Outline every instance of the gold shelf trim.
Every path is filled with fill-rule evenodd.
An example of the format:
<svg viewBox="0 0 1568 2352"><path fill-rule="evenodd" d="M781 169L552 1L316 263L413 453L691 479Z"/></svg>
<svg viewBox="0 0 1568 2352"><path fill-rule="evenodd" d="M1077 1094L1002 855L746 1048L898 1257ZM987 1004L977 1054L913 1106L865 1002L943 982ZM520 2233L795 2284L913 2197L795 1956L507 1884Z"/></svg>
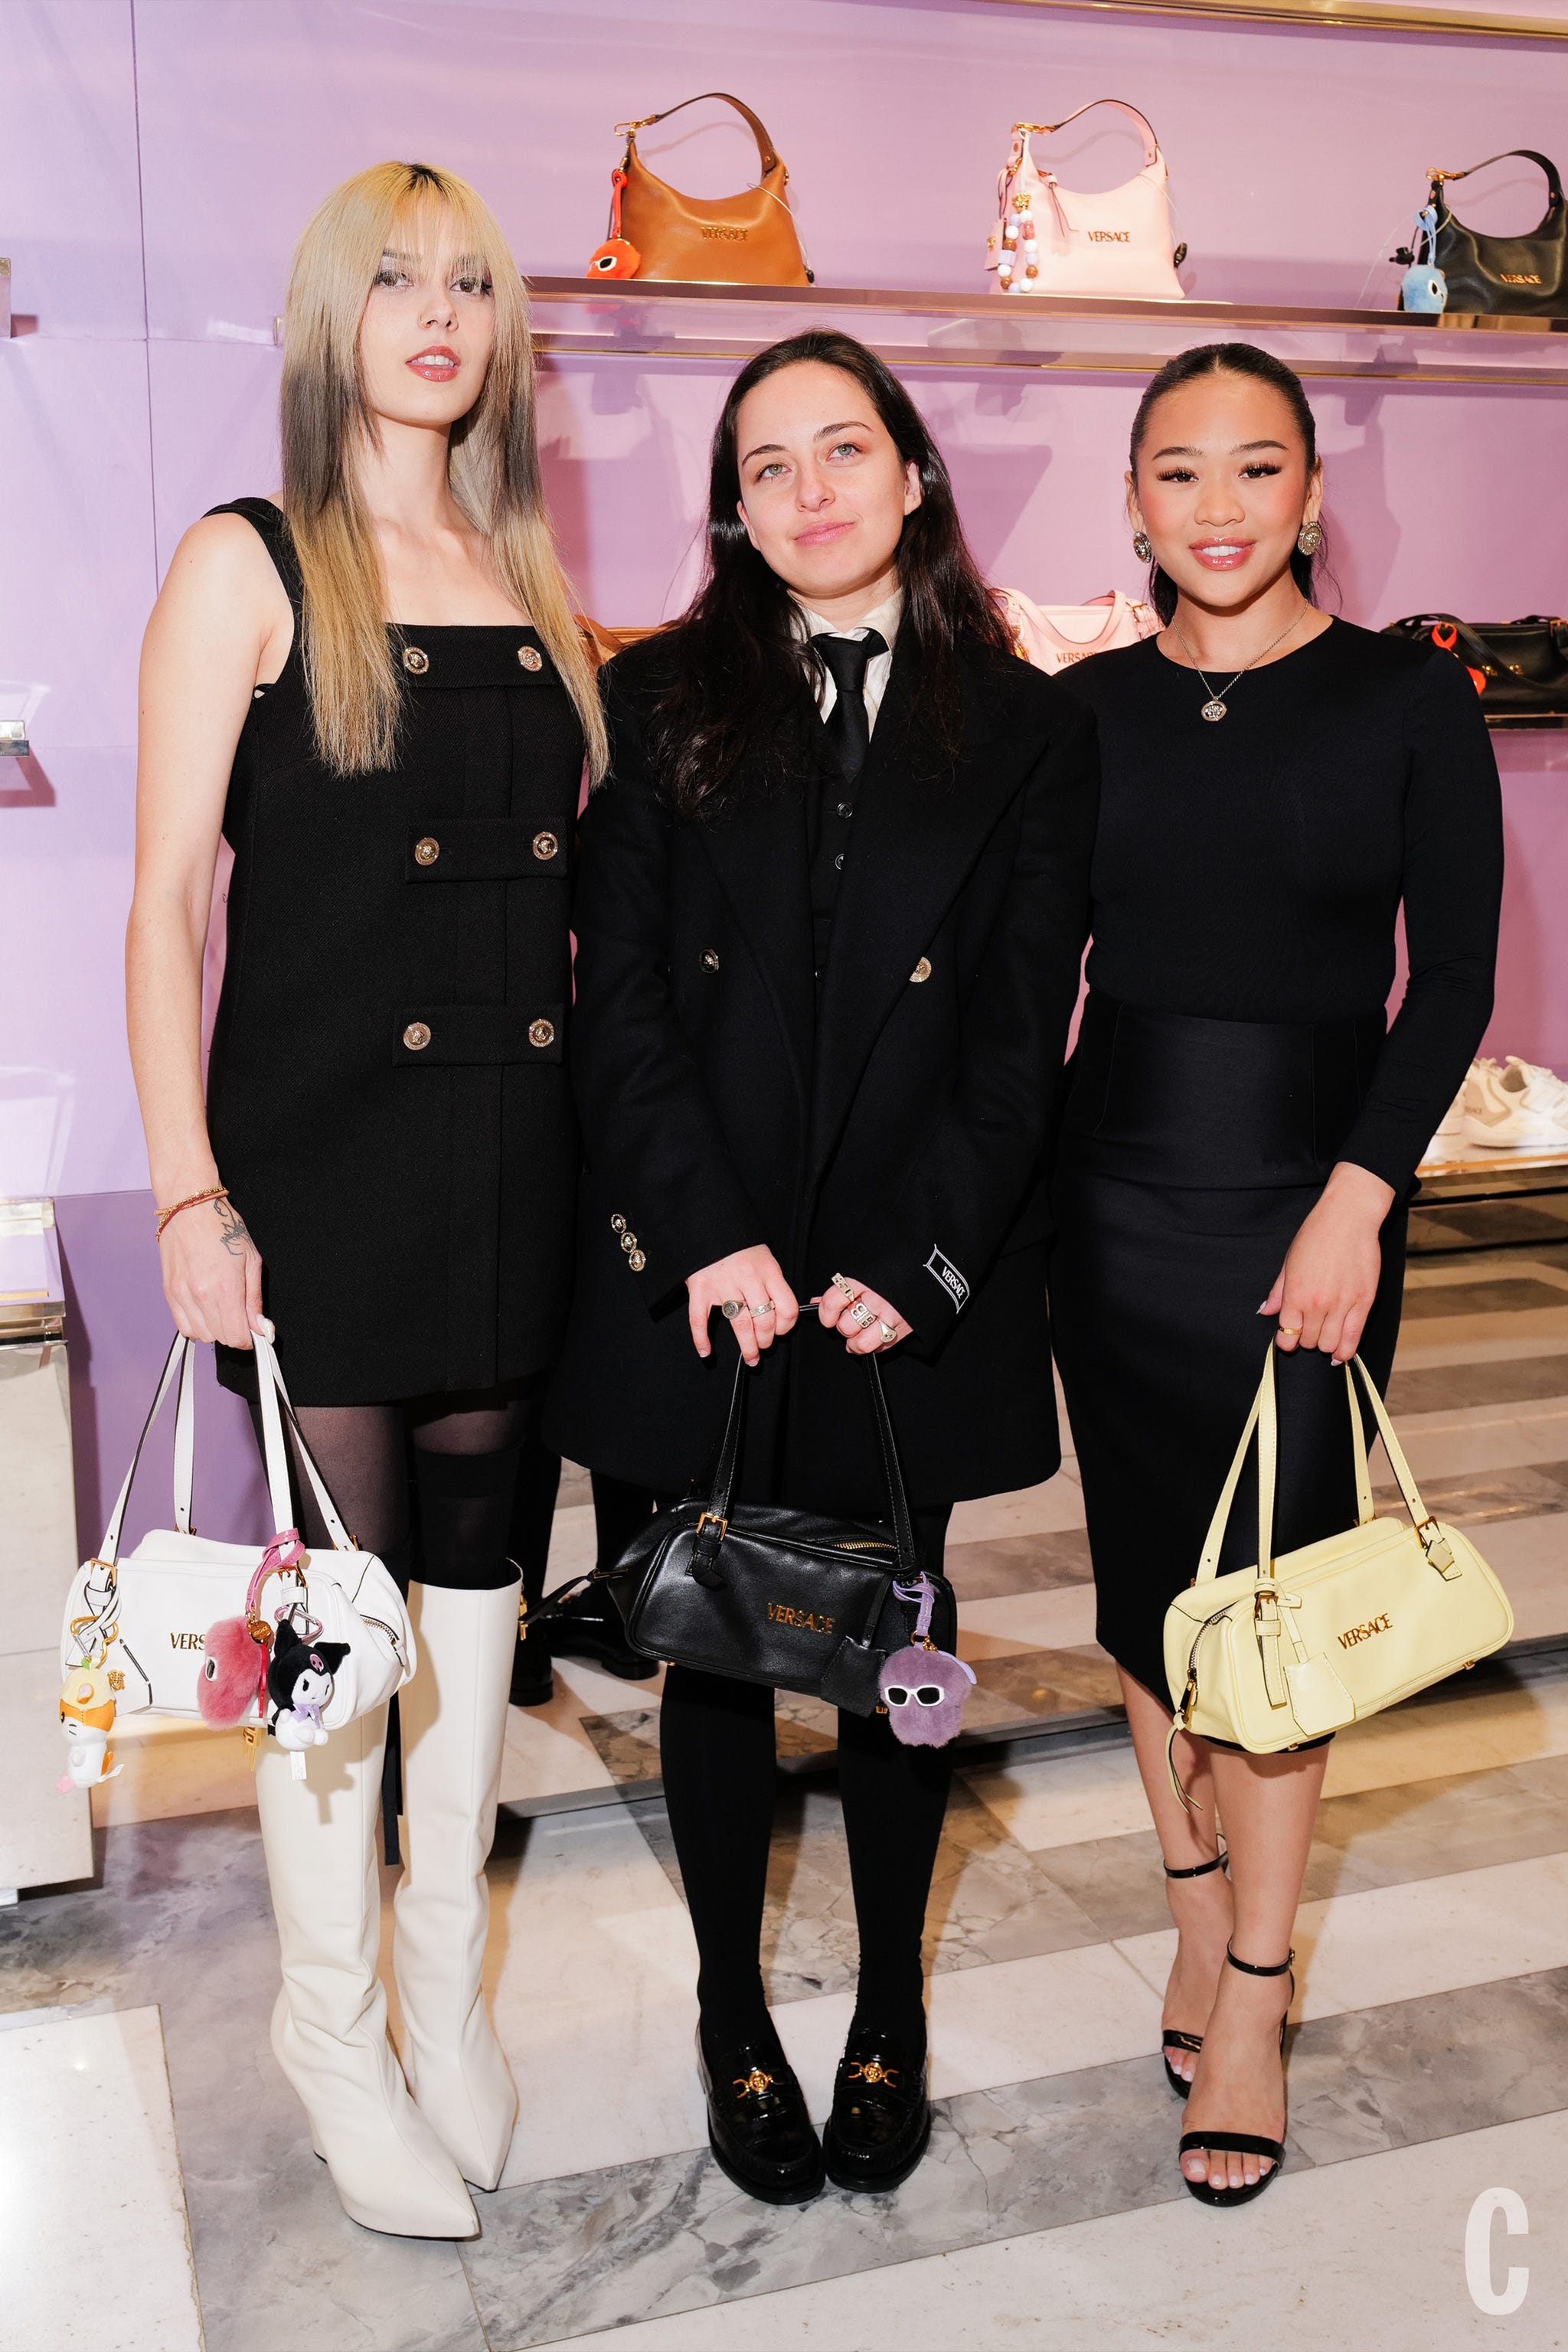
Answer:
<svg viewBox="0 0 1568 2352"><path fill-rule="evenodd" d="M991 4L1100 15L1173 16L1207 20L1245 20L1321 30L1374 31L1417 36L1436 35L1486 40L1527 40L1568 43L1568 21L1402 5L1395 0L991 0Z"/></svg>

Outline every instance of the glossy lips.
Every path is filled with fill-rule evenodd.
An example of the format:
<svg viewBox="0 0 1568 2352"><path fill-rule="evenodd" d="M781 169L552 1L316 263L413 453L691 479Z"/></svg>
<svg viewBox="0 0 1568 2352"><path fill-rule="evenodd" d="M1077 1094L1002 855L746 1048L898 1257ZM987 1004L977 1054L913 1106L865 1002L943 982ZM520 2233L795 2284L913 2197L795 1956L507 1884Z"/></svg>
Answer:
<svg viewBox="0 0 1568 2352"><path fill-rule="evenodd" d="M1227 571L1238 568L1249 559L1253 550L1253 542L1234 538L1217 539L1190 544L1190 551L1194 558L1210 571Z"/></svg>
<svg viewBox="0 0 1568 2352"><path fill-rule="evenodd" d="M832 543L854 527L849 520L826 521L809 527L795 536L795 545L805 547L823 546Z"/></svg>
<svg viewBox="0 0 1568 2352"><path fill-rule="evenodd" d="M411 370L428 383L448 383L455 377L460 364L458 355L449 347L432 344L412 357L406 363Z"/></svg>

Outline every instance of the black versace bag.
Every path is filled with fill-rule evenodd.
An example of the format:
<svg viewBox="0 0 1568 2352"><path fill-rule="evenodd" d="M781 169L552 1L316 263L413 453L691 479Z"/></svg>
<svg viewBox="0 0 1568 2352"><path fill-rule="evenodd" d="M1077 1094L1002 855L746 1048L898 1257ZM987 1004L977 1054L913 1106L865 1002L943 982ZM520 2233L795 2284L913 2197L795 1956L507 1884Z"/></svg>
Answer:
<svg viewBox="0 0 1568 2352"><path fill-rule="evenodd" d="M921 1574L905 1489L878 1363L865 1360L890 1505L889 1524L862 1523L783 1507L731 1503L746 1406L746 1366L738 1362L727 1425L708 1502L692 1498L648 1521L606 1576L632 1645L650 1656L735 1678L816 1696L867 1717L879 1706L879 1677L886 1657L910 1643L918 1604L900 1601L894 1585L914 1586ZM937 1600L931 1632L938 1646L951 1649L956 1634L956 1604L946 1579L932 1575Z"/></svg>
<svg viewBox="0 0 1568 2352"><path fill-rule="evenodd" d="M1568 717L1568 619L1533 614L1506 623L1466 623L1450 614L1429 614L1390 623L1384 632L1432 643L1467 665L1480 697L1483 713L1489 722L1519 725Z"/></svg>
<svg viewBox="0 0 1568 2352"><path fill-rule="evenodd" d="M1556 165L1536 151L1507 151L1463 172L1433 172L1428 202L1436 214L1436 237L1426 257L1443 271L1447 289L1447 308L1452 311L1554 316L1568 315L1568 207ZM1457 219L1447 204L1446 186L1509 156L1517 155L1539 166L1546 177L1549 193L1546 212L1537 229L1517 236L1497 236L1474 230ZM1407 248L1394 257L1412 258Z"/></svg>

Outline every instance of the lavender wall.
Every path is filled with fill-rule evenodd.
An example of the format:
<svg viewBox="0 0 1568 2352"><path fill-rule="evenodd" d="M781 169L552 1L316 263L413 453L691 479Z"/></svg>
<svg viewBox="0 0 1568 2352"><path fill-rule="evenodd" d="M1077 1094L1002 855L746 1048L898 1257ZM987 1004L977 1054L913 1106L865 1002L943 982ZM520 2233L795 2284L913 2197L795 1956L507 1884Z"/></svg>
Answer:
<svg viewBox="0 0 1568 2352"><path fill-rule="evenodd" d="M147 608L182 530L211 502L273 484L278 357L269 341L292 241L309 209L338 178L388 152L449 163L489 195L529 270L575 273L602 230L615 121L720 85L760 101L783 153L819 284L985 288L978 263L1008 122L1112 90L1145 106L1166 148L1194 295L1339 304L1392 299L1390 252L1436 161L1459 165L1504 146L1562 147L1568 55L1562 47L1038 13L984 0L405 0L395 12L362 0L0 0L0 82L7 100L0 235L24 331L0 349L0 692L27 690L37 757L0 774L5 1061L54 1073L68 1115L62 1227L76 1288L84 1516L98 1518L98 1475L120 1462L162 1334L140 1136L121 1033L120 945L131 879L135 656ZM1430 605L1494 614L1563 607L1562 397L1550 393L1315 385L1344 610L1371 624ZM541 401L549 485L585 606L609 622L651 621L679 604L721 374L700 364L562 362L548 368ZM921 375L913 387L948 450L974 544L995 578L1052 599L1137 584L1119 505L1132 384ZM1553 915L1568 892L1568 743L1543 734L1502 744L1511 864L1495 1046L1568 1066L1568 954ZM647 158L693 191L721 194L752 176L748 135L708 109L646 142ZM1110 185L1136 164L1131 135L1098 117L1058 148L1068 184ZM1524 165L1501 167L1464 207L1481 226L1530 226L1540 214L1539 179ZM247 1481L225 1399L226 1469L211 1524Z"/></svg>

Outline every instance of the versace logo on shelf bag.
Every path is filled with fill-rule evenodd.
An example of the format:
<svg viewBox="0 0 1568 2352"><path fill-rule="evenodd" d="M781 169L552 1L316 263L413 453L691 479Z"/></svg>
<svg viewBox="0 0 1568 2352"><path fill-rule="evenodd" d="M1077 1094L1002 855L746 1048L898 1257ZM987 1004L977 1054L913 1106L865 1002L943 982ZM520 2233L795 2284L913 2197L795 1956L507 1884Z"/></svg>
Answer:
<svg viewBox="0 0 1568 2352"><path fill-rule="evenodd" d="M1161 628L1158 616L1148 604L1132 601L1118 589L1080 605L1040 605L1016 590L998 591L1014 639L1015 653L1051 675L1100 652L1134 644Z"/></svg>
<svg viewBox="0 0 1568 2352"><path fill-rule="evenodd" d="M731 1504L744 1423L747 1368L737 1364L728 1421L709 1500L686 1500L640 1530L607 1578L633 1645L653 1657L817 1697L863 1716L875 1712L884 1666L922 1634L914 1603L900 1598L896 1584L917 1595L922 1587L908 1502L878 1364L868 1357L866 1367L889 1498L890 1526L840 1519L785 1507ZM947 1580L925 1575L922 1585L935 1596L927 1647L952 1650L957 1612Z"/></svg>
<svg viewBox="0 0 1568 2352"><path fill-rule="evenodd" d="M1186 299L1175 271L1187 254L1184 243L1173 248L1167 169L1154 133L1142 112L1119 100L1096 100L1056 124L1015 123L1009 153L997 182L997 221L988 239L985 267L997 271L1000 291L1015 294L1080 295L1174 300ZM1145 156L1139 174L1115 189L1089 194L1064 189L1048 168L1043 173L1032 161L1030 137L1054 133L1100 104L1112 107L1131 120L1142 134Z"/></svg>
<svg viewBox="0 0 1568 2352"><path fill-rule="evenodd" d="M290 1410L272 1346L254 1336L270 1507L278 1532L268 1545L226 1543L198 1535L191 1522L195 1438L193 1343L176 1335L98 1555L79 1568L67 1600L61 1646L62 1674L98 1665L106 1675L117 1712L157 1711L226 1727L268 1725L291 1748L310 1743L389 1699L415 1670L415 1645L403 1598L382 1560L353 1547L297 1427L294 1439L331 1541L331 1552L306 1554L294 1529L282 1419ZM152 1531L122 1559L119 1549L131 1489L152 1424L175 1381L174 1528Z"/></svg>
<svg viewBox="0 0 1568 2352"><path fill-rule="evenodd" d="M1429 205L1436 215L1435 234L1429 238L1426 258L1442 271L1447 289L1446 308L1450 311L1556 316L1568 314L1568 207L1556 165L1536 151L1506 151L1460 173L1432 169ZM1547 209L1536 230L1507 237L1483 233L1458 221L1447 205L1445 187L1513 155L1538 166L1548 181ZM1394 258L1414 258L1405 247Z"/></svg>
<svg viewBox="0 0 1568 2352"><path fill-rule="evenodd" d="M1391 622L1384 632L1430 642L1466 664L1489 720L1519 723L1568 717L1568 618L1532 614L1509 622L1464 622L1448 614L1429 614Z"/></svg>
<svg viewBox="0 0 1568 2352"><path fill-rule="evenodd" d="M625 155L613 175L608 236L588 260L589 277L769 285L812 284L787 195L789 174L760 119L743 102L725 92L710 92L616 129L626 134ZM685 195L665 183L645 165L637 149L637 132L709 98L735 108L750 127L757 143L762 174L758 184L733 196L713 200Z"/></svg>
<svg viewBox="0 0 1568 2352"><path fill-rule="evenodd" d="M1167 1748L1173 1783L1190 1807L1173 1766L1173 1742L1180 1728L1234 1742L1255 1753L1275 1753L1368 1717L1500 1647L1513 1631L1512 1609L1496 1576L1464 1534L1427 1514L1375 1385L1358 1357L1353 1360L1412 1522L1374 1515L1363 1429L1351 1363L1345 1366L1358 1503L1356 1527L1276 1559L1271 1549L1278 1430L1271 1342L1259 1389L1209 1528L1194 1582L1172 1601L1164 1623L1164 1661L1175 1712ZM1217 1564L1241 1470L1256 1430L1258 1465L1258 1547L1257 1565L1220 1576Z"/></svg>

